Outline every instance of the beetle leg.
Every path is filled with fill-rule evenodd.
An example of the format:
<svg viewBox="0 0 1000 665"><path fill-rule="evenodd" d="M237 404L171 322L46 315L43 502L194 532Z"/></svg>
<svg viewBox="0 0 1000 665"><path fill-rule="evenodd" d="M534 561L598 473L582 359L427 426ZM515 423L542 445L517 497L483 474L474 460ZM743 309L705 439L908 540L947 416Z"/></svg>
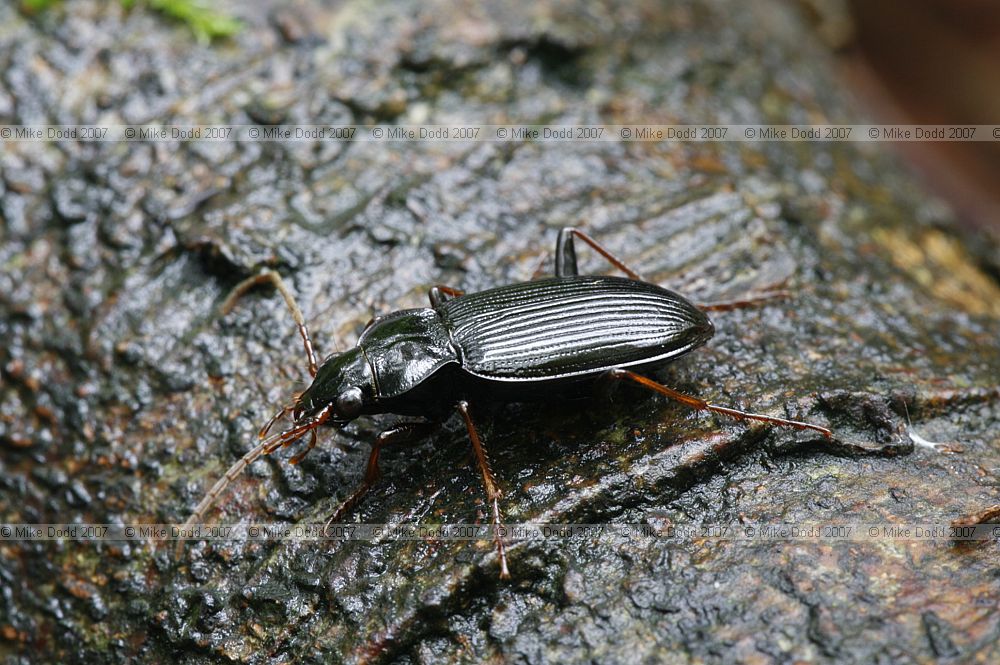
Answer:
<svg viewBox="0 0 1000 665"><path fill-rule="evenodd" d="M324 527L324 535L328 535L330 525L340 521L343 516L357 505L366 493L370 490L381 474L378 464L381 448L386 445L409 441L430 433L441 424L434 422L414 422L410 423L401 423L390 429L383 431L378 435L373 443L362 482L338 507L326 523Z"/></svg>
<svg viewBox="0 0 1000 665"><path fill-rule="evenodd" d="M729 301L721 301L706 303L697 303L697 307L703 311L727 311L744 308L753 307L774 300L788 298L792 295L789 291L779 290L750 297Z"/></svg>
<svg viewBox="0 0 1000 665"><path fill-rule="evenodd" d="M307 357L308 369L311 376L315 377L317 373L317 361L308 329L304 317L291 292L278 273L270 269L266 269L260 273L244 280L235 286L221 306L222 315L227 314L234 306L237 300L254 287L261 284L270 283L281 293L294 319L303 343Z"/></svg>
<svg viewBox="0 0 1000 665"><path fill-rule="evenodd" d="M752 307L767 303L773 300L789 298L794 294L783 288L788 281L787 277L776 282L757 288L753 294L732 300L724 301L716 301L704 303L696 303L697 307L703 311L727 311Z"/></svg>
<svg viewBox="0 0 1000 665"><path fill-rule="evenodd" d="M436 308L448 300L453 297L458 297L464 295L463 291L443 285L436 285L429 290L429 299L432 307Z"/></svg>
<svg viewBox="0 0 1000 665"><path fill-rule="evenodd" d="M699 398L676 391L646 377L624 369L609 370L608 374L612 379L629 380L697 410L706 410L726 415L741 420L756 420L782 426L817 431L829 440L833 438L832 431L824 427L808 423L759 414L750 413L711 404Z"/></svg>
<svg viewBox="0 0 1000 665"><path fill-rule="evenodd" d="M541 256L534 270L531 274L529 281L533 281L547 276L546 270L548 262L548 257L544 256Z"/></svg>
<svg viewBox="0 0 1000 665"><path fill-rule="evenodd" d="M584 232L572 227L564 227L559 233L557 240L555 263L555 273L557 277L574 276L578 274L574 241L574 236L582 240L614 266L620 270L633 280L644 281L642 277L595 240Z"/></svg>
<svg viewBox="0 0 1000 665"><path fill-rule="evenodd" d="M486 452L470 415L468 402L464 401L459 401L456 408L464 419L482 477L485 491L492 510L492 524L500 565L500 578L505 579L510 577L506 557L506 550L500 532L503 527L500 514L499 501L502 495L495 476L490 466Z"/></svg>
<svg viewBox="0 0 1000 665"><path fill-rule="evenodd" d="M304 435L315 430L328 420L332 409L332 405L328 405L316 415L303 423L299 424L295 424L282 432L278 435L282 446L287 446L293 443Z"/></svg>

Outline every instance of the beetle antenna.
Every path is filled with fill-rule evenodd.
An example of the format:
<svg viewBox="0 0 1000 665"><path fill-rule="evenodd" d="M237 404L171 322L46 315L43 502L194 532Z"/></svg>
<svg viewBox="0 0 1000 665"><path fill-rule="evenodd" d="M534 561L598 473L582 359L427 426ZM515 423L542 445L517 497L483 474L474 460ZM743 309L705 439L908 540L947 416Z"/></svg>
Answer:
<svg viewBox="0 0 1000 665"><path fill-rule="evenodd" d="M242 472L245 468L265 454L269 454L282 447L289 445L307 433L313 432L330 417L331 407L328 406L302 424L294 424L286 430L274 434L262 440L229 468L211 487L182 526L181 531L190 531L193 526L201 521L209 510L228 487ZM175 556L179 558L182 553L184 540L179 539L175 548Z"/></svg>
<svg viewBox="0 0 1000 665"><path fill-rule="evenodd" d="M316 376L318 367L315 353L308 328L303 314L291 292L279 274L272 269L266 269L261 272L242 281L234 287L220 308L223 316L232 309L239 298L255 286L266 283L271 283L282 295L291 313L303 342L304 349L307 357L308 370L312 378Z"/></svg>
<svg viewBox="0 0 1000 665"><path fill-rule="evenodd" d="M188 531L203 519L205 515L236 477L240 475L245 468L262 456L270 453L282 446L284 432L279 432L262 440L236 462L219 478L205 495L188 518L181 527L182 532ZM179 539L175 548L175 557L181 557L185 540Z"/></svg>

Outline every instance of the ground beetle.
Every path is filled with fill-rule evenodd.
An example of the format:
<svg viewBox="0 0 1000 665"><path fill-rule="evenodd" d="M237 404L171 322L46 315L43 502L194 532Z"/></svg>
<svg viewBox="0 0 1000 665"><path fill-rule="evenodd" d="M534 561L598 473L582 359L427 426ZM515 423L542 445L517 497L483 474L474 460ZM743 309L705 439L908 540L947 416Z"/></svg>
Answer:
<svg viewBox="0 0 1000 665"><path fill-rule="evenodd" d="M557 237L555 277L468 294L442 285L429 290L431 307L398 311L370 321L353 349L331 355L319 368L302 312L276 272L267 271L238 285L222 308L226 312L239 296L254 285L269 281L283 294L296 322L305 347L312 384L289 405L278 411L260 431L261 442L241 458L212 486L185 524L185 531L199 521L231 482L253 461L309 434L307 447L290 461L295 464L316 444L316 429L324 424L340 428L359 416L386 413L427 418L423 421L402 423L380 433L373 444L362 483L338 508L329 521L334 523L359 502L378 477L380 448L428 433L454 409L464 420L492 513L492 525L502 578L509 576L501 528L499 500L502 495L470 413L469 401L526 401L575 394L601 380L628 380L696 409L818 432L830 439L832 432L821 426L717 406L676 391L637 373L678 357L708 342L715 329L705 312L752 305L768 297L696 306L678 294L647 282L588 235L574 228L563 228ZM574 239L583 240L628 277L578 275ZM274 424L290 414L292 424L278 434L267 436Z"/></svg>

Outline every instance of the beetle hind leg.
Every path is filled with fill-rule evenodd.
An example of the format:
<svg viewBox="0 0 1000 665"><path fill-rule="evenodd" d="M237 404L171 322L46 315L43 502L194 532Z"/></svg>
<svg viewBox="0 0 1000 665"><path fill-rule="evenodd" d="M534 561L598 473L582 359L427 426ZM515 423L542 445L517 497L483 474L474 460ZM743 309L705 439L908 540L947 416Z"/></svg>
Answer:
<svg viewBox="0 0 1000 665"><path fill-rule="evenodd" d="M641 276L599 243L587 234L573 227L565 227L560 230L557 240L555 256L555 273L557 277L578 276L574 238L579 238L606 259L609 263L623 272L631 279L639 281L644 281Z"/></svg>
<svg viewBox="0 0 1000 665"><path fill-rule="evenodd" d="M492 514L492 526L499 559L500 571L500 578L505 579L510 577L507 563L506 550L501 533L503 526L500 512L499 503L502 493L492 470L484 447L472 420L468 403L460 400L457 405L458 410L465 422L473 447L474 452Z"/></svg>
<svg viewBox="0 0 1000 665"><path fill-rule="evenodd" d="M818 432L828 439L833 439L833 432L827 428L818 425L771 416L746 412L726 407L717 406L699 398L679 392L639 374L623 369L612 369L606 374L612 379L631 381L697 410L705 410L725 415L740 420L754 420L780 426L804 430L810 430Z"/></svg>
<svg viewBox="0 0 1000 665"><path fill-rule="evenodd" d="M703 311L729 311L739 309L755 307L775 300L791 298L792 293L785 290L776 290L739 299L727 301L719 301L704 303L697 303L696 306Z"/></svg>
<svg viewBox="0 0 1000 665"><path fill-rule="evenodd" d="M431 288L428 293L429 299L432 307L437 308L449 299L464 295L464 291L447 286L438 284Z"/></svg>
<svg viewBox="0 0 1000 665"><path fill-rule="evenodd" d="M794 294L785 288L788 281L787 277L778 281L755 289L751 293L735 299L720 301L701 302L695 303L698 308L705 312L726 311L755 307L768 304L772 301L791 298Z"/></svg>

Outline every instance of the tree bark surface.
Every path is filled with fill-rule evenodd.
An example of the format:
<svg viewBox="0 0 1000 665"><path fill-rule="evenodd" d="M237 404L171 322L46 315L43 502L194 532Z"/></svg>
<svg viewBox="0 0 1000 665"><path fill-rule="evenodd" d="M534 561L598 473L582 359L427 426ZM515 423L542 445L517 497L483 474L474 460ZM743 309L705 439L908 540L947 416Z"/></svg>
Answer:
<svg viewBox="0 0 1000 665"><path fill-rule="evenodd" d="M659 529L716 525L943 524L999 503L1000 264L995 239L962 236L948 211L902 168L884 142L353 142L305 140L289 142L7 142L0 157L0 518L7 523L181 523L213 480L252 445L261 423L307 384L301 345L279 294L254 289L223 317L218 308L235 284L267 267L281 272L296 294L323 354L351 345L371 315L424 304L431 284L477 290L550 272L557 229L582 227L649 279L701 301L727 299L781 282L792 298L713 316L718 332L709 345L662 369L660 381L721 405L814 422L836 430L836 440L701 414L629 387L583 404L472 405L501 487L507 522L642 524ZM954 544L945 539L737 540L707 531L703 537L604 536L511 543L511 581L501 581L490 541L200 542L175 561L171 545L61 541L0 543L0 652L12 662L330 662L871 662L1000 661L996 543ZM0 7L0 118L9 123L629 123L851 123L862 115L834 74L833 58L794 4L707 1L660 3L315 3L261 10L232 41L209 47L140 7L126 13L116 3L66 2L33 19ZM328 432L298 467L286 463L294 448L254 464L209 517L221 523L321 523L360 480L371 442L393 419L361 419L341 433ZM383 451L383 478L351 516L362 523L465 523L490 519L464 427L456 416L430 438ZM580 250L583 271L610 272L597 256Z"/></svg>

